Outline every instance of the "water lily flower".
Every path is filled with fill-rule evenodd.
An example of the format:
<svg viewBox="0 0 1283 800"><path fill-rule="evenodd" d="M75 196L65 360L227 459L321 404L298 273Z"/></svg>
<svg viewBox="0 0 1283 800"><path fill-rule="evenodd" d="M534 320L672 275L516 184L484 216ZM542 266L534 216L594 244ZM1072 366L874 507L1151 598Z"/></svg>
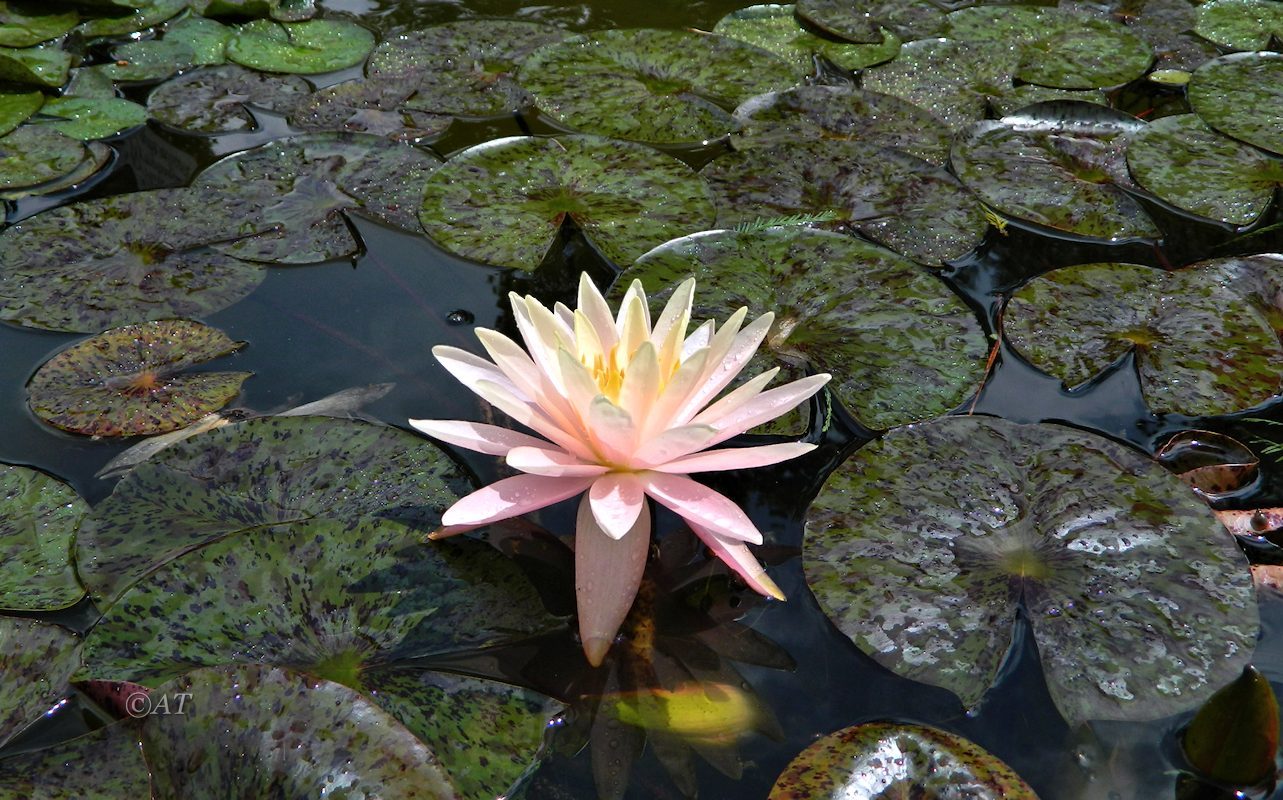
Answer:
<svg viewBox="0 0 1283 800"><path fill-rule="evenodd" d="M758 592L781 600L784 596L746 546L762 543L762 534L731 499L686 476L691 473L760 467L803 455L815 447L801 442L738 448L708 449L790 410L819 390L831 377L823 373L766 390L778 367L757 376L715 400L747 363L773 324L771 312L744 326L747 308L737 310L720 329L710 319L688 334L695 281L691 278L677 287L654 325L640 281L629 286L616 317L586 273L580 279L576 311L558 303L551 311L532 297L509 296L525 349L497 331L481 328L475 332L494 363L455 347L434 346L433 355L458 381L542 438L494 425L464 421L409 420L415 428L446 443L505 458L522 475L506 478L462 498L446 511L438 538L529 512L581 494L575 537L576 593L581 641L587 659L595 666L602 662L636 594L648 553L651 523L647 496L676 512L719 558Z"/></svg>

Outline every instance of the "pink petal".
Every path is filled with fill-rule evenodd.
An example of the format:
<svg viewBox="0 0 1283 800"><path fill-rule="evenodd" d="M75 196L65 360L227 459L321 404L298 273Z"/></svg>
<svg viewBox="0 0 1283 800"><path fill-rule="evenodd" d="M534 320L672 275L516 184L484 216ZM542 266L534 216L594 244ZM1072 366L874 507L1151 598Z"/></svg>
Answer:
<svg viewBox="0 0 1283 800"><path fill-rule="evenodd" d="M472 390L518 422L534 430L565 450L574 454L587 461L595 461L595 454L572 432L565 431L546 416L540 407L531 402L523 400L502 386L486 381L479 381Z"/></svg>
<svg viewBox="0 0 1283 800"><path fill-rule="evenodd" d="M768 312L755 320L728 341L720 338L725 331L719 332L710 348L708 364L699 386L677 413L675 420L680 423L688 422L738 375L754 354L769 330L774 317Z"/></svg>
<svg viewBox="0 0 1283 800"><path fill-rule="evenodd" d="M604 396L599 395L591 403L588 410L588 426L594 436L597 445L606 459L617 464L624 464L631 460L636 440L636 431L630 416L626 411L617 406Z"/></svg>
<svg viewBox="0 0 1283 800"><path fill-rule="evenodd" d="M547 442L517 431L492 425L465 421L449 420L420 420L410 419L409 424L429 436L450 444L483 453L502 456L508 454L513 448L524 447L547 447Z"/></svg>
<svg viewBox="0 0 1283 800"><path fill-rule="evenodd" d="M645 469L653 468L706 448L719 431L715 427L704 425L688 425L667 430L646 442L635 454L630 465L634 468Z"/></svg>
<svg viewBox="0 0 1283 800"><path fill-rule="evenodd" d="M825 373L804 378L764 392L738 409L719 419L707 421L719 430L710 445L716 444L744 432L757 425L775 418L797 406L801 402L817 392L828 382L831 376Z"/></svg>
<svg viewBox="0 0 1283 800"><path fill-rule="evenodd" d="M589 497L585 497L579 505L575 542L575 577L580 636L586 657L594 667L601 664L629 610L639 588L649 549L650 533L650 515L644 503L634 525L625 535L617 539L610 536L598 526L591 509Z"/></svg>
<svg viewBox="0 0 1283 800"><path fill-rule="evenodd" d="M681 408L689 396L698 386L698 381L707 361L709 350L705 348L697 351L684 361L677 371L670 379L657 400L653 403L642 434L642 441L677 425L674 421L677 410Z"/></svg>
<svg viewBox="0 0 1283 800"><path fill-rule="evenodd" d="M618 340L617 332L611 311L603 296L586 273L581 273L578 289L577 309L587 317L602 344L605 353L614 347Z"/></svg>
<svg viewBox="0 0 1283 800"><path fill-rule="evenodd" d="M504 479L476 491L456 502L442 517L442 524L448 527L460 525L477 526L516 516L554 504L586 490L595 479L590 477L549 477L524 474Z"/></svg>
<svg viewBox="0 0 1283 800"><path fill-rule="evenodd" d="M507 453L506 463L512 467L526 473L551 477L597 477L607 472L608 467L598 464L584 461L563 451L549 449L544 446L528 446L515 448Z"/></svg>
<svg viewBox="0 0 1283 800"><path fill-rule="evenodd" d="M780 371L780 367L774 367L748 380L725 395L699 413L691 420L691 424L711 424L710 421L725 417L759 395L761 392Z"/></svg>
<svg viewBox="0 0 1283 800"><path fill-rule="evenodd" d="M646 493L693 525L697 524L722 537L761 545L762 536L748 517L733 501L710 488L683 476L647 471L644 475Z"/></svg>
<svg viewBox="0 0 1283 800"><path fill-rule="evenodd" d="M749 587L761 594L782 601L786 599L782 591L752 554L748 547L741 542L727 541L698 524L690 523L692 529L720 560L742 577Z"/></svg>
<svg viewBox="0 0 1283 800"><path fill-rule="evenodd" d="M599 477L589 490L588 495L594 519L603 531L609 536L616 539L623 537L635 524L645 502L645 495L641 481L633 474L613 473Z"/></svg>
<svg viewBox="0 0 1283 800"><path fill-rule="evenodd" d="M644 424L657 397L661 371L656 350L651 342L644 342L635 352L626 369L619 393L619 405L628 413L635 424Z"/></svg>
<svg viewBox="0 0 1283 800"><path fill-rule="evenodd" d="M678 474L762 467L801 456L814 450L817 445L804 443L781 443L752 447L724 449L700 452L685 456L650 468L659 472Z"/></svg>
<svg viewBox="0 0 1283 800"><path fill-rule="evenodd" d="M495 364L519 391L523 395L536 403L561 427L566 428L570 426L569 410L562 397L553 390L551 383L525 350L509 338L491 329L477 328L476 334Z"/></svg>

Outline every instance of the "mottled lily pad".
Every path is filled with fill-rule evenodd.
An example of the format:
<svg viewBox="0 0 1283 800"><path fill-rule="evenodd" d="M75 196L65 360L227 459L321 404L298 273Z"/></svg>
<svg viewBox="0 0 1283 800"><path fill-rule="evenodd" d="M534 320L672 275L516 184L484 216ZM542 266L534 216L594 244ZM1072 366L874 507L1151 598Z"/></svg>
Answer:
<svg viewBox="0 0 1283 800"><path fill-rule="evenodd" d="M679 239L656 248L623 273L617 284L625 286L640 278L649 296L661 299L683 279L694 275L699 286L693 319L722 318L743 305L753 315L772 310L777 315L761 349L779 363L804 365L815 372L832 372L830 388L863 425L875 430L944 413L960 405L980 382L989 345L973 312L938 279L892 252L848 236L806 228L779 228L755 233L711 232Z"/></svg>
<svg viewBox="0 0 1283 800"><path fill-rule="evenodd" d="M252 219L257 230L272 229L270 233L216 247L231 255L250 260L289 264L312 263L355 254L361 247L344 215L355 211L401 229L418 231L417 207L424 182L439 161L424 150L368 134L320 133L275 140L258 148L233 154L200 172L192 185L250 198L260 210Z"/></svg>
<svg viewBox="0 0 1283 800"><path fill-rule="evenodd" d="M856 42L880 42L885 27L905 39L921 39L937 35L942 27L945 17L943 9L938 5L927 0L798 0L797 13L803 20L830 34Z"/></svg>
<svg viewBox="0 0 1283 800"><path fill-rule="evenodd" d="M1108 95L1102 90L1070 90L1045 87L1032 84L1021 84L1001 94L988 98L990 107L999 116L1009 116L1031 105L1045 102L1070 100L1091 103L1103 106L1109 106Z"/></svg>
<svg viewBox="0 0 1283 800"><path fill-rule="evenodd" d="M1275 393L1280 385L1283 348L1267 320L1240 295L1215 280L1215 272L1197 269L1169 272L1131 264L1086 264L1055 270L1029 282L1011 297L1002 316L1006 340L1030 362L1074 388L1088 382L1133 350L1144 396L1151 410L1199 415L1223 414L1253 406Z"/></svg>
<svg viewBox="0 0 1283 800"><path fill-rule="evenodd" d="M538 108L558 122L584 132L657 143L690 142L720 138L732 129L730 110L750 96L787 88L795 82L793 68L783 59L744 42L715 35L673 30L634 29L605 31L582 35L540 48L519 67L520 83L535 96Z"/></svg>
<svg viewBox="0 0 1283 800"><path fill-rule="evenodd" d="M87 142L86 147L86 156L71 170L50 180L35 184L7 190L0 190L0 198L8 200L19 200L26 197L52 194L80 186L99 173L114 158L114 150L109 146L100 142Z"/></svg>
<svg viewBox="0 0 1283 800"><path fill-rule="evenodd" d="M872 147L860 141L819 141L781 145L722 155L701 171L711 188L718 207L717 227L728 228L762 218L830 213L837 219L826 226L853 229L889 248L924 264L938 265L965 255L980 243L988 227L979 202L944 169L897 151Z"/></svg>
<svg viewBox="0 0 1283 800"><path fill-rule="evenodd" d="M1210 0L1198 8L1195 32L1213 42L1237 50L1267 50L1273 37L1283 38L1283 5L1275 0Z"/></svg>
<svg viewBox="0 0 1283 800"><path fill-rule="evenodd" d="M672 238L710 227L715 215L704 181L683 163L643 145L591 136L564 136L557 139L514 137L481 144L457 154L427 179L420 214L423 227L441 247L480 262L529 270L538 268L567 217L573 221L602 255L619 265L627 265L648 250Z"/></svg>
<svg viewBox="0 0 1283 800"><path fill-rule="evenodd" d="M796 19L794 5L765 4L739 9L722 18L713 29L714 33L747 42L793 62L802 76L814 73L814 55L820 55L842 69L856 70L889 60L895 56L900 47L900 39L892 33L884 31L881 39L868 44L844 42L821 38L803 28Z"/></svg>
<svg viewBox="0 0 1283 800"><path fill-rule="evenodd" d="M984 118L991 98L1013 90L1014 59L1008 50L996 48L988 48L948 39L926 39L905 43L895 61L868 69L863 73L862 88L903 98L940 119L951 129L958 130L972 122Z"/></svg>
<svg viewBox="0 0 1283 800"><path fill-rule="evenodd" d="M0 234L0 319L21 326L52 330L94 333L110 327L153 319L200 316L223 308L250 293L263 279L263 267L211 251L206 245L257 232L244 222L257 212L248 201L206 188L158 190L122 195L57 208L15 224Z"/></svg>
<svg viewBox="0 0 1283 800"><path fill-rule="evenodd" d="M1246 558L1207 507L1180 480L1149 459L1103 437L1047 424L1025 425L975 416L950 418L899 428L861 449L832 474L806 515L803 554L805 576L826 614L872 658L905 677L948 688L973 708L992 682L1011 644L1018 606L1026 609L1053 701L1071 725L1088 719L1155 719L1195 706L1239 673L1251 656L1258 630L1256 599Z"/></svg>
<svg viewBox="0 0 1283 800"><path fill-rule="evenodd" d="M1267 52L1233 54L1209 61L1194 72L1187 88L1187 96L1192 109L1210 126L1228 135L1277 154L1283 154L1283 54Z"/></svg>
<svg viewBox="0 0 1283 800"><path fill-rule="evenodd" d="M127 4L130 8L113 15L96 17L82 22L74 31L87 38L122 36L152 27L176 16L187 8L187 0L133 0Z"/></svg>
<svg viewBox="0 0 1283 800"><path fill-rule="evenodd" d="M15 465L0 465L0 608L10 610L49 610L69 607L84 595L71 562L71 546L73 538L88 507L69 486L39 471Z"/></svg>
<svg viewBox="0 0 1283 800"><path fill-rule="evenodd" d="M29 47L58 37L70 30L79 22L79 15L74 9L50 8L34 2L10 2L0 2L0 46L18 48Z"/></svg>
<svg viewBox="0 0 1283 800"><path fill-rule="evenodd" d="M147 110L141 105L119 98L100 98L56 97L48 99L41 108L34 122L69 137L82 140L90 140L110 137L127 129L146 124Z"/></svg>
<svg viewBox="0 0 1283 800"><path fill-rule="evenodd" d="M112 329L60 351L40 367L27 385L28 404L39 419L64 430L94 436L151 435L175 430L222 408L235 397L251 372L186 372L193 366L229 354L245 344L231 340L221 331L190 320L160 320Z"/></svg>
<svg viewBox="0 0 1283 800"><path fill-rule="evenodd" d="M1038 800L1036 794L1009 766L968 739L927 726L875 722L845 728L818 739L795 757L777 779L767 800L845 800L849 798L933 797L975 800Z"/></svg>
<svg viewBox="0 0 1283 800"><path fill-rule="evenodd" d="M236 65L222 65L189 73L164 83L149 95L147 106L151 116L163 123L187 131L206 133L225 133L254 129L254 120L247 106L258 107L287 115L298 102L310 93L310 86L301 78L291 75L263 75Z"/></svg>
<svg viewBox="0 0 1283 800"><path fill-rule="evenodd" d="M316 74L330 72L360 64L374 47L374 36L369 30L354 23L341 20L312 20L294 23L277 23L264 20L254 20L238 28L226 44L227 59L248 67L266 72L301 74Z"/></svg>
<svg viewBox="0 0 1283 800"><path fill-rule="evenodd" d="M945 125L930 113L900 98L847 86L809 85L761 95L745 101L734 112L736 127L730 138L735 150L813 140L858 140L877 147L894 148L941 166L947 159L951 137Z"/></svg>
<svg viewBox="0 0 1283 800"><path fill-rule="evenodd" d="M53 88L59 88L66 82L71 64L71 55L55 46L47 45L20 49L0 48L0 81Z"/></svg>
<svg viewBox="0 0 1283 800"><path fill-rule="evenodd" d="M114 724L47 749L0 760L0 800L120 800L124 798L150 798L150 776L139 746L138 725L135 721Z"/></svg>
<svg viewBox="0 0 1283 800"><path fill-rule="evenodd" d="M302 100L290 115L291 125L304 130L368 133L400 141L411 141L431 137L444 131L453 121L453 116L413 110L405 105L415 90L415 78L390 79L359 79L345 82L319 90Z"/></svg>
<svg viewBox="0 0 1283 800"><path fill-rule="evenodd" d="M0 139L0 189L8 190L33 186L56 179L76 169L88 156L88 152L82 143L60 133L37 126L21 126Z"/></svg>
<svg viewBox="0 0 1283 800"><path fill-rule="evenodd" d="M1110 240L1160 237L1160 232L1140 204L1122 189L1133 187L1124 157L1127 135L1143 128L1145 124L1132 116L1082 103L1041 103L1009 117L977 123L955 140L950 162L961 181L988 205L1002 214L1082 236Z"/></svg>
<svg viewBox="0 0 1283 800"><path fill-rule="evenodd" d="M126 82L133 81L159 81L197 64L195 51L186 43L167 39L153 39L123 44L112 51L113 61L96 67L114 81Z"/></svg>
<svg viewBox="0 0 1283 800"><path fill-rule="evenodd" d="M0 695L0 746L51 708L70 692L68 680L80 663L78 638L62 627L32 620L0 617L0 684L6 688Z"/></svg>
<svg viewBox="0 0 1283 800"><path fill-rule="evenodd" d="M1248 225L1258 219L1270 205L1276 188L1283 186L1283 159L1269 157L1258 150L1215 132L1194 114L1165 117L1155 121L1133 135L1126 151L1128 166L1139 184L1169 203L1196 215L1236 225Z"/></svg>

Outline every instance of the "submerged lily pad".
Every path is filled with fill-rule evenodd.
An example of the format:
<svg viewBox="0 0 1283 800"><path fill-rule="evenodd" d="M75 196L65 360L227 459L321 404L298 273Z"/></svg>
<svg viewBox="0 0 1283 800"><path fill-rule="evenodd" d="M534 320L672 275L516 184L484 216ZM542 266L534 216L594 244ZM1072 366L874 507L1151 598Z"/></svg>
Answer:
<svg viewBox="0 0 1283 800"><path fill-rule="evenodd" d="M22 92L0 92L0 136L6 135L35 113L45 101L44 94L38 91Z"/></svg>
<svg viewBox="0 0 1283 800"><path fill-rule="evenodd" d="M860 141L822 141L785 144L723 155L702 170L718 205L717 227L728 228L762 218L829 213L836 217L832 227L849 227L895 251L925 264L938 265L965 255L980 243L988 227L979 202L946 171L907 154L870 146Z"/></svg>
<svg viewBox="0 0 1283 800"><path fill-rule="evenodd" d="M147 106L150 115L161 122L183 130L205 133L225 133L254 129L254 119L247 106L259 107L278 113L287 114L312 91L306 81L294 75L263 75L236 65L229 64L191 72L163 83L148 96Z"/></svg>
<svg viewBox="0 0 1283 800"><path fill-rule="evenodd" d="M245 259L275 263L312 263L355 254L361 247L344 215L354 211L405 230L420 230L416 213L424 182L439 161L424 150L367 134L320 133L280 139L250 150L238 152L206 168L195 178L193 185L249 198L260 211L251 218L256 229L273 232L216 247L227 253Z"/></svg>
<svg viewBox="0 0 1283 800"><path fill-rule="evenodd" d="M15 465L0 465L0 610L51 610L71 606L84 595L71 562L72 541L88 506L69 486L39 471Z"/></svg>
<svg viewBox="0 0 1283 800"><path fill-rule="evenodd" d="M59 89L66 81L71 64L71 55L55 46L43 45L20 49L0 48L0 81Z"/></svg>
<svg viewBox="0 0 1283 800"><path fill-rule="evenodd" d="M12 132L0 139L0 189L7 190L34 186L57 179L73 171L88 158L89 154L83 144L56 131L46 130L39 126L27 125L19 127Z"/></svg>
<svg viewBox="0 0 1283 800"><path fill-rule="evenodd" d="M445 249L483 263L533 270L541 263L567 217L573 221L597 250L617 265L627 265L657 244L711 225L715 213L704 181L683 163L643 145L591 136L563 136L557 139L513 137L481 144L455 155L427 179L419 218L428 234Z"/></svg>
<svg viewBox="0 0 1283 800"><path fill-rule="evenodd" d="M1283 54L1267 52L1228 55L1209 61L1194 72L1187 88L1187 96L1191 107L1208 125L1228 135L1277 154L1283 154Z"/></svg>
<svg viewBox="0 0 1283 800"><path fill-rule="evenodd" d="M64 430L94 436L151 435L175 430L227 405L251 372L185 372L193 366L229 354L245 344L231 340L221 331L190 320L159 320L109 330L59 352L39 368L27 386L28 404L39 419Z"/></svg>
<svg viewBox="0 0 1283 800"><path fill-rule="evenodd" d="M59 626L31 620L0 617L0 684L6 688L0 695L0 747L13 736L50 709L69 693L69 679L80 663L78 637Z"/></svg>
<svg viewBox="0 0 1283 800"><path fill-rule="evenodd" d="M1275 0L1210 0L1199 7L1195 32L1213 42L1238 50L1267 50L1273 36L1283 40L1283 5Z"/></svg>
<svg viewBox="0 0 1283 800"><path fill-rule="evenodd" d="M15 2L11 1L0 3L0 46L18 48L33 46L58 37L70 30L79 22L79 14L73 9L50 8L34 2Z"/></svg>
<svg viewBox="0 0 1283 800"><path fill-rule="evenodd" d="M39 797L43 800L120 800L124 798L151 798L150 776L139 747L138 722L125 722L111 725L48 748L0 760L0 800L28 800Z"/></svg>
<svg viewBox="0 0 1283 800"><path fill-rule="evenodd" d="M752 233L717 231L686 237L652 250L619 277L618 286L640 278L649 296L661 299L683 279L694 275L699 286L693 318L721 318L743 305L754 315L771 310L777 315L761 351L787 364L805 365L811 371L833 373L830 388L863 425L875 430L944 413L960 405L980 381L989 347L974 313L937 278L892 252L849 236L806 228L780 228Z"/></svg>
<svg viewBox="0 0 1283 800"><path fill-rule="evenodd" d="M227 307L252 291L264 278L263 267L209 250L207 245L256 232L244 222L256 211L248 201L205 188L156 190L116 196L60 207L15 224L0 234L0 320L41 329L95 333L106 328L153 319L199 316Z"/></svg>
<svg viewBox="0 0 1283 800"><path fill-rule="evenodd" d="M803 552L805 576L826 614L872 658L905 677L948 688L972 708L990 686L1011 645L1018 606L1025 607L1053 701L1071 724L1091 719L1155 719L1190 708L1237 675L1250 658L1259 628L1255 595L1245 556L1206 506L1180 480L1149 459L1103 437L1047 424L1025 425L975 416L954 417L897 429L858 451L831 475L806 515Z"/></svg>
<svg viewBox="0 0 1283 800"><path fill-rule="evenodd" d="M187 8L187 0L133 0L121 4L132 7L114 15L96 17L83 22L74 30L85 38L121 36L150 28L176 16Z"/></svg>
<svg viewBox="0 0 1283 800"><path fill-rule="evenodd" d="M1248 225L1258 219L1270 205L1276 189L1283 185L1283 159L1272 158L1249 146L1216 133L1194 114L1165 117L1155 121L1133 135L1126 151L1128 166L1139 184L1169 203L1196 215L1236 225Z"/></svg>
<svg viewBox="0 0 1283 800"><path fill-rule="evenodd" d="M39 116L34 121L47 128L76 139L89 140L110 137L127 129L146 124L147 110L141 105L119 98L55 97L46 101L39 111Z"/></svg>
<svg viewBox="0 0 1283 800"><path fill-rule="evenodd" d="M889 60L898 52L901 42L893 33L883 32L882 37L868 44L842 42L822 38L809 32L798 23L793 5L763 4L740 9L725 16L714 27L714 33L747 42L791 61L799 68L799 73L804 76L814 72L813 56L820 55L842 69L856 70Z"/></svg>
<svg viewBox="0 0 1283 800"><path fill-rule="evenodd" d="M889 29L905 39L921 39L937 35L945 19L944 11L939 4L924 0L798 0L797 13L800 18L822 30L839 37L857 42L877 42L882 38L884 28Z"/></svg>
<svg viewBox="0 0 1283 800"><path fill-rule="evenodd" d="M635 29L594 32L542 47L526 59L519 71L520 83L535 96L539 109L560 123L585 132L656 143L673 143L717 139L732 129L731 109L750 96L787 88L795 82L792 69L787 61L749 44L718 35L672 30Z"/></svg>
<svg viewBox="0 0 1283 800"><path fill-rule="evenodd" d="M226 53L228 59L248 67L266 72L301 74L316 74L330 72L360 64L374 47L374 36L369 30L354 23L341 20L312 20L294 23L277 23L264 20L255 20L239 27L227 42Z"/></svg>
<svg viewBox="0 0 1283 800"><path fill-rule="evenodd" d="M441 133L452 123L453 116L418 111L408 108L406 103L415 91L413 79L356 79L318 90L301 101L291 113L290 121L295 127L306 130L366 133L402 141L422 139Z"/></svg>
<svg viewBox="0 0 1283 800"><path fill-rule="evenodd" d="M844 800L848 798L933 797L975 800L1039 800L1031 788L1006 764L968 739L928 726L875 722L845 728L818 739L793 759L777 779L767 800Z"/></svg>

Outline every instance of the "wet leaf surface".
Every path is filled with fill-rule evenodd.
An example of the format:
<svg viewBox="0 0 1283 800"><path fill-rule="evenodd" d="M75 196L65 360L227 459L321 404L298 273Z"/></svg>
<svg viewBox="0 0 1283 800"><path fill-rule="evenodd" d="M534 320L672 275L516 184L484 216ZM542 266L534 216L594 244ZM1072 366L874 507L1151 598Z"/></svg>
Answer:
<svg viewBox="0 0 1283 800"><path fill-rule="evenodd" d="M151 798L149 772L139 749L138 723L129 722L112 725L46 749L0 761L0 800L120 800L124 798Z"/></svg>
<svg viewBox="0 0 1283 800"><path fill-rule="evenodd" d="M208 16L257 17L269 16L277 21L299 21L311 18L315 13L314 0L188 0L194 12Z"/></svg>
<svg viewBox="0 0 1283 800"><path fill-rule="evenodd" d="M110 146L100 142L93 141L86 143L85 157L69 171L50 180L28 186L24 186L0 192L0 198L8 200L19 200L25 197L54 194L80 185L100 172L114 158L114 152Z"/></svg>
<svg viewBox="0 0 1283 800"><path fill-rule="evenodd" d="M844 70L855 70L890 60L898 52L901 42L894 34L888 33L868 44L841 42L819 37L803 28L796 19L793 4L761 4L737 10L722 18L713 29L714 33L743 41L773 53L794 63L800 76L808 76L814 72L814 55L820 55Z"/></svg>
<svg viewBox="0 0 1283 800"><path fill-rule="evenodd" d="M114 81L128 82L135 81L159 81L196 65L196 54L190 45L180 41L167 39L153 39L123 44L112 50L113 62L98 65L95 69L100 70Z"/></svg>
<svg viewBox="0 0 1283 800"><path fill-rule="evenodd" d="M290 123L300 129L367 133L397 140L410 141L431 137L444 131L454 121L452 116L412 110L405 106L414 91L414 79L359 79L345 82L319 90L299 102L290 116Z"/></svg>
<svg viewBox="0 0 1283 800"><path fill-rule="evenodd" d="M42 45L34 47L18 49L0 48L0 81L26 85L33 85L55 89L60 87L66 82L71 64L71 55L52 45Z"/></svg>
<svg viewBox="0 0 1283 800"><path fill-rule="evenodd" d="M160 320L112 329L60 351L38 369L27 385L28 404L39 419L64 430L94 436L152 435L181 428L227 405L237 394L250 372L187 372L191 367L229 354L245 344L233 341L220 330L189 320Z"/></svg>
<svg viewBox="0 0 1283 800"><path fill-rule="evenodd" d="M990 99L1012 91L1015 62L1010 52L947 39L925 39L906 43L892 62L870 68L863 75L862 88L902 98L931 113L954 131L985 117Z"/></svg>
<svg viewBox="0 0 1283 800"><path fill-rule="evenodd" d="M1210 0L1198 8L1195 32L1213 42L1237 50L1268 50L1272 36L1283 39L1283 6L1272 0Z"/></svg>
<svg viewBox="0 0 1283 800"><path fill-rule="evenodd" d="M1195 71L1187 88L1188 101L1194 112L1209 125L1223 133L1276 154L1283 154L1283 54L1267 52L1236 54L1213 59Z"/></svg>
<svg viewBox="0 0 1283 800"><path fill-rule="evenodd" d="M56 131L46 130L38 126L22 126L0 139L0 189L6 190L30 187L56 179L71 172L87 158L88 153L81 143Z"/></svg>
<svg viewBox="0 0 1283 800"><path fill-rule="evenodd" d="M945 19L941 6L924 0L819 0L798 0L796 14L805 21L830 34L856 42L876 42L881 40L883 28L889 29L905 40L927 38L938 35Z"/></svg>
<svg viewBox="0 0 1283 800"><path fill-rule="evenodd" d="M872 430L942 414L960 405L980 381L989 347L974 314L934 276L892 252L848 236L805 228L782 228L753 233L718 231L681 238L649 253L615 281L620 288L639 278L653 301L660 302L680 280L693 275L699 285L693 319L722 318L744 305L752 316L771 310L777 315L760 353L775 356L745 375L782 363L834 374L829 386L851 413Z"/></svg>
<svg viewBox="0 0 1283 800"><path fill-rule="evenodd" d="M44 127L75 139L86 140L105 138L134 127L146 124L147 110L142 106L127 100L116 98L101 98L56 97L48 99L40 109L35 121Z"/></svg>
<svg viewBox="0 0 1283 800"><path fill-rule="evenodd" d="M588 136L564 136L554 139L515 137L489 142L458 153L427 179L419 218L428 235L448 251L485 263L533 271L540 265L566 219L572 220L598 252L619 266L627 265L650 249L670 239L712 226L714 210L705 182L684 163L641 144Z"/></svg>
<svg viewBox="0 0 1283 800"><path fill-rule="evenodd" d="M374 47L374 36L370 31L354 23L341 20L312 20L294 23L277 23L264 20L255 20L237 28L227 43L226 54L228 59L247 67L265 72L300 74L316 74L330 72L360 64Z"/></svg>
<svg viewBox="0 0 1283 800"><path fill-rule="evenodd" d="M902 676L951 689L970 709L991 685L1011 643L1018 605L1025 607L1053 701L1071 725L1088 719L1155 719L1192 707L1237 675L1250 658L1258 631L1256 600L1245 557L1208 509L1180 480L1143 456L1099 436L1049 425L1024 425L983 417L954 417L897 429L858 451L831 475L806 515L803 555L806 578L825 612L866 654Z"/></svg>
<svg viewBox="0 0 1283 800"><path fill-rule="evenodd" d="M145 2L120 3L131 7L110 15L86 20L76 27L75 32L86 38L121 36L143 30L159 24L176 16L187 8L187 0L149 0Z"/></svg>
<svg viewBox="0 0 1283 800"><path fill-rule="evenodd" d="M163 123L183 130L204 133L225 133L255 129L254 119L247 106L261 107L282 114L290 113L297 103L310 93L310 86L301 78L291 75L263 75L236 65L223 65L189 73L164 83L149 95L147 106L152 117Z"/></svg>
<svg viewBox="0 0 1283 800"><path fill-rule="evenodd" d="M44 713L69 693L68 679L80 663L79 639L62 627L32 620L0 617L0 684L6 688L0 695L0 746Z"/></svg>
<svg viewBox="0 0 1283 800"><path fill-rule="evenodd" d="M0 93L0 136L7 134L35 113L43 104L45 99L43 94L38 91L20 92L6 91Z"/></svg>
<svg viewBox="0 0 1283 800"><path fill-rule="evenodd" d="M88 506L69 486L39 471L20 466L0 464L0 608L11 610L48 610L65 608L76 603L85 594L76 577L71 560L72 541Z"/></svg>
<svg viewBox="0 0 1283 800"><path fill-rule="evenodd" d="M185 45L193 53L193 63L200 65L218 65L226 62L226 45L233 33L233 29L214 20L198 16L188 16L166 26L163 41Z"/></svg>
<svg viewBox="0 0 1283 800"><path fill-rule="evenodd" d="M1244 409L1262 401L1279 390L1283 349L1266 319L1237 293L1221 285L1212 271L1196 269L1171 272L1130 264L1107 263L1080 265L1055 270L1026 283L1010 298L1002 317L1006 340L1028 361L1074 388L1088 382L1133 350L1146 403L1154 412L1173 411L1194 415L1216 415Z"/></svg>
<svg viewBox="0 0 1283 800"><path fill-rule="evenodd" d="M74 9L50 8L39 2L6 2L0 5L0 47L24 48L56 38L67 32L79 22L79 15Z"/></svg>
<svg viewBox="0 0 1283 800"><path fill-rule="evenodd" d="M1273 779L1279 742L1279 710L1277 700L1268 680L1253 667L1247 666L1239 678L1215 693L1199 710L1183 733L1182 742L1184 755L1203 776L1222 783L1249 786Z"/></svg>

